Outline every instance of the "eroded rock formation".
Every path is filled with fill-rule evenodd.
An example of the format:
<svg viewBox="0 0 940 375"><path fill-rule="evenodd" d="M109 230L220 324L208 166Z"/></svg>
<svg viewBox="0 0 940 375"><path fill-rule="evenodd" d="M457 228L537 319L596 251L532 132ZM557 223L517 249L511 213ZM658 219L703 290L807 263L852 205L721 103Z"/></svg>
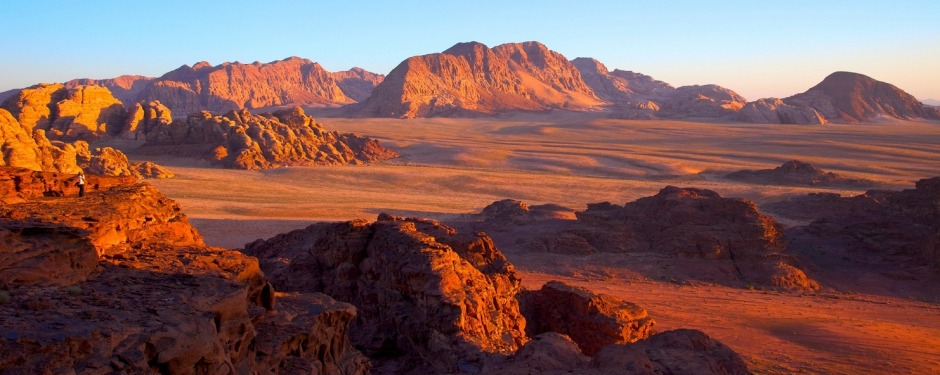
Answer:
<svg viewBox="0 0 940 375"><path fill-rule="evenodd" d="M359 164L397 157L396 153L381 146L378 141L349 133L341 134L334 131L327 131L299 107L267 114L253 115L246 110L232 111L220 116L205 112L190 115L184 120L177 120L166 126L156 126L146 135L147 143L141 150L147 152L175 154L185 156L196 156L211 160L227 168L248 169L258 169L289 165L316 165Z"/></svg>
<svg viewBox="0 0 940 375"><path fill-rule="evenodd" d="M774 169L752 170L742 170L725 175L725 178L743 182L774 185L808 186L861 188L876 185L873 181L864 179L850 178L831 172L826 172L808 163L797 160L791 160Z"/></svg>
<svg viewBox="0 0 940 375"><path fill-rule="evenodd" d="M277 295L260 270L257 260L232 250L207 247L176 204L146 184L124 184L128 180L102 178L97 185L114 184L87 197L35 198L38 190L51 191L71 184L69 179L50 173L0 170L0 181L18 180L13 190L2 191L4 200L14 193L27 201L0 207L0 287L8 297L0 306L0 368L13 373L150 373L197 373L210 374L295 372L361 374L369 373L368 360L350 347L345 329L356 314L353 307L320 294Z"/></svg>
<svg viewBox="0 0 940 375"><path fill-rule="evenodd" d="M366 116L395 117L402 118L480 114L489 114L510 110L583 109L592 108L603 103L584 82L578 70L563 56L537 42L509 43L490 48L479 42L457 44L441 53L411 57L396 67L362 104L356 108L356 112Z"/></svg>
<svg viewBox="0 0 940 375"><path fill-rule="evenodd" d="M612 296L594 293L584 288L572 286L556 281L551 281L538 290L533 291L525 290L519 294L520 308L526 319L526 333L533 337L546 332L554 332L568 335L579 347L584 354L592 356L605 346L616 344L629 344L648 337L652 334L655 323L643 308Z"/></svg>
<svg viewBox="0 0 940 375"><path fill-rule="evenodd" d="M485 234L461 234L437 222L418 219L404 219L381 215L375 223L360 221L318 224L246 245L245 252L259 258L265 272L279 291L322 292L336 299L353 303L361 313L352 328L352 340L373 358L384 358L382 365L400 371L456 372L483 366L488 355L513 353L525 340L525 321L520 314L515 296L520 289L520 281L513 267Z"/></svg>
<svg viewBox="0 0 940 375"><path fill-rule="evenodd" d="M815 109L810 107L803 107L785 103L783 100L775 98L767 98L748 103L737 113L737 120L750 123L785 124L825 124L829 122L824 116Z"/></svg>
<svg viewBox="0 0 940 375"><path fill-rule="evenodd" d="M197 113L201 111L222 112L239 109L248 109L290 105L339 105L353 102L337 84L336 78L317 63L296 56L264 64L257 62L251 64L227 63L213 66L206 62L200 62L191 67L186 65L153 80L140 93L135 101L158 100L176 113L185 114Z"/></svg>
<svg viewBox="0 0 940 375"><path fill-rule="evenodd" d="M44 129L49 137L59 140L95 139L120 130L126 117L126 111L120 101L114 97L108 89L100 86L78 86L67 88L60 84L41 84L20 91L18 95L8 98L0 106L10 112L27 131L31 132L35 129Z"/></svg>

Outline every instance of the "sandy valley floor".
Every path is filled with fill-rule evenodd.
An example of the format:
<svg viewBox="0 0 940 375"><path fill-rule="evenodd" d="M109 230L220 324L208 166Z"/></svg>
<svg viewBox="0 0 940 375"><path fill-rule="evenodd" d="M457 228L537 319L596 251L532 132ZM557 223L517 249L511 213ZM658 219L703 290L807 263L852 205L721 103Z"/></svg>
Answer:
<svg viewBox="0 0 940 375"><path fill-rule="evenodd" d="M763 204L791 194L803 194L816 189L739 184L721 179L722 174L736 170L772 168L794 158L826 170L876 180L889 189L911 188L917 179L940 176L940 123L892 122L863 125L800 126L790 125L712 124L691 122L614 120L584 114L561 113L478 119L320 119L327 129L372 136L403 155L380 165L331 167L296 167L262 171L219 170L187 159L146 157L172 169L178 178L151 182L167 195L178 201L210 245L238 248L251 241L323 220L373 219L380 212L445 220L463 214L476 212L497 199L514 198L531 204L554 203L581 210L590 202L610 201L620 204L653 194L666 185L712 189L727 197L743 197ZM940 295L926 301L895 296L861 294L831 289L811 294L768 292L711 285L681 285L634 276L600 277L527 265L528 256L508 254L522 273L526 287L536 288L549 279L560 279L637 303L649 310L661 329L698 328L741 353L756 373L940 373ZM861 191L832 190L842 194L857 194Z"/></svg>

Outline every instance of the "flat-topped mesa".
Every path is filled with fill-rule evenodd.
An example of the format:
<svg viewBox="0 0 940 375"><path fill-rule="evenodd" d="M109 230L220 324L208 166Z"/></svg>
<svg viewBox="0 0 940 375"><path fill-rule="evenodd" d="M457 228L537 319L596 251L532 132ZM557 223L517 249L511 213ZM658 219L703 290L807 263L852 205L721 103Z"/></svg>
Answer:
<svg viewBox="0 0 940 375"><path fill-rule="evenodd" d="M156 126L146 135L147 143L140 149L145 152L168 153L177 155L202 157L228 168L245 169L260 169L291 165L321 165L360 164L395 158L398 154L385 148L376 140L348 133L340 134L334 131L328 131L300 108L296 107L267 114L254 115L246 110L231 111L223 115L216 115L206 112L192 114L184 120L177 120L166 126Z"/></svg>
<svg viewBox="0 0 940 375"><path fill-rule="evenodd" d="M89 184L114 186L91 191L87 197L39 197L29 187L46 186L54 190L72 178L57 174L0 168L0 188L13 184L12 191L26 197L19 202L0 206L0 284L6 297L0 305L0 363L5 370L20 373L115 372L138 373L235 373L240 371L264 373L329 373L364 374L369 372L368 360L351 347L345 330L355 316L355 308L321 294L277 295L259 268L258 260L236 251L205 246L202 239L180 211L179 206L148 185L117 178L89 178ZM17 179L17 184L1 183Z"/></svg>

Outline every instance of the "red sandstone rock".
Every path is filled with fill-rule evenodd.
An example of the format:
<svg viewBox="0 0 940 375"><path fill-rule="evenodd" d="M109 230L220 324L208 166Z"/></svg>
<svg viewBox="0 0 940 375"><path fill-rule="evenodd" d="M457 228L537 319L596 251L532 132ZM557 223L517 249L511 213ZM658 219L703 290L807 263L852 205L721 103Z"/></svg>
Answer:
<svg viewBox="0 0 940 375"><path fill-rule="evenodd" d="M115 98L107 88L96 86L78 86L67 88L60 84L41 84L23 90L16 96L7 99L1 106L11 112L23 127L31 132L35 129L47 130L49 136L57 140L95 139L106 135L110 131L119 130L126 116L126 112L121 102Z"/></svg>
<svg viewBox="0 0 940 375"><path fill-rule="evenodd" d="M107 88L117 99L126 104L135 103L140 93L155 78L136 75L124 75L109 79L77 79L68 81L63 84L66 88L75 88L81 86L89 86L93 85Z"/></svg>
<svg viewBox="0 0 940 375"><path fill-rule="evenodd" d="M660 111L664 116L685 118L689 117L694 118L733 118L736 112L745 106L746 100L733 91L716 85L694 85L676 88L661 105Z"/></svg>
<svg viewBox="0 0 940 375"><path fill-rule="evenodd" d="M172 121L172 114L170 110L156 99L148 102L135 103L130 109L124 125L119 134L121 138L133 140L140 139L145 139L146 135L153 132L157 132L159 128L168 126Z"/></svg>
<svg viewBox="0 0 940 375"><path fill-rule="evenodd" d="M724 175L728 179L747 182L774 185L819 186L833 186L855 188L870 187L876 184L872 181L863 179L848 178L831 172L826 172L808 163L796 160L791 160L774 169L754 170L743 170Z"/></svg>
<svg viewBox="0 0 940 375"><path fill-rule="evenodd" d="M505 110L588 109L602 104L582 79L577 69L561 55L536 42L502 44L491 49L480 43L472 42L457 44L442 53L411 57L396 67L362 104L355 111L366 116L399 117L403 118L479 114L490 114Z"/></svg>
<svg viewBox="0 0 940 375"><path fill-rule="evenodd" d="M585 355L593 356L602 347L613 344L627 344L649 337L653 332L654 321L643 308L636 305L605 294L596 294L584 288L570 286L561 282L553 281L544 285L539 291L524 291L519 294L520 308L527 321L526 332L533 337L545 332L556 332L570 336L577 344Z"/></svg>
<svg viewBox="0 0 940 375"><path fill-rule="evenodd" d="M649 338L630 345L611 345L600 350L592 360L590 367L593 373L604 374L751 374L746 365L739 355L719 342L696 330L673 330L654 335Z"/></svg>
<svg viewBox="0 0 940 375"><path fill-rule="evenodd" d="M257 260L236 251L207 247L176 205L145 184L124 184L81 198L32 199L23 203L3 205L0 211L0 287L11 297L0 306L0 368L9 373L195 373L212 374L292 372L363 374L370 370L367 361L350 347L346 331L355 309L324 296L286 295L281 309L274 311L276 294L261 272ZM16 188L46 184L21 173L0 181L19 179ZM51 173L29 172L41 178L63 181Z"/></svg>
<svg viewBox="0 0 940 375"><path fill-rule="evenodd" d="M884 117L906 119L917 118L940 119L940 112L935 108L928 107L909 94L891 84L875 80L862 74L847 72L836 72L831 74L818 84L807 91L784 99L785 103L799 107L813 108L831 121L846 122L850 123L868 121Z"/></svg>
<svg viewBox="0 0 940 375"><path fill-rule="evenodd" d="M346 96L358 102L362 101L369 97L376 86L384 80L385 76L367 71L361 68L355 67L347 71L334 72L333 76L337 84Z"/></svg>
<svg viewBox="0 0 940 375"><path fill-rule="evenodd" d="M141 151L204 157L229 168L250 169L270 168L287 165L316 165L359 164L397 157L396 153L386 149L373 139L327 131L311 117L306 115L300 107L276 112L272 114L253 115L246 110L230 112L222 116L214 116L207 112L190 115L185 121L175 121L166 127L158 127L146 135L148 141Z"/></svg>
<svg viewBox="0 0 940 375"><path fill-rule="evenodd" d="M755 123L780 124L825 124L829 122L823 115L816 110L810 107L804 107L787 104L783 100L775 98L767 98L748 103L737 113L737 120L744 122Z"/></svg>
<svg viewBox="0 0 940 375"><path fill-rule="evenodd" d="M520 314L515 296L520 288L519 281L512 266L484 234L466 235L433 221L395 218L382 215L377 223L355 222L318 224L246 245L245 252L261 259L262 267L279 290L325 293L336 299L357 305L360 314L351 332L354 343L368 354L396 363L389 371L414 371L453 372L463 368L480 368L490 355L513 353L526 339L524 332L525 321Z"/></svg>

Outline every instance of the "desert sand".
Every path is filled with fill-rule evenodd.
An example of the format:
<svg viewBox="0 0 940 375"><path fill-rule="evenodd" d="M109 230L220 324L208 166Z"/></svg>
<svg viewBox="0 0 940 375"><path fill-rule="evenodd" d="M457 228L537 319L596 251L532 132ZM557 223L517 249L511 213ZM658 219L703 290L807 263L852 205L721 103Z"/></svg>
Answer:
<svg viewBox="0 0 940 375"><path fill-rule="evenodd" d="M587 203L608 201L620 204L653 194L666 185L711 189L726 197L748 198L762 205L791 195L822 191L853 195L863 191L754 185L725 180L719 176L736 170L772 168L792 159L804 160L826 171L874 180L887 190L911 188L915 180L940 175L940 123L887 121L870 124L810 126L607 119L601 114L559 112L469 119L369 119L319 118L328 129L374 137L403 157L376 164L357 166L296 167L257 171L223 170L189 159L128 154L133 159L155 161L173 170L177 178L150 181L165 194L178 202L210 245L239 248L248 242L321 221L374 219L379 212L447 221L477 212L494 201L510 197L531 204L555 203L582 211ZM552 268L553 262L515 252L506 252L522 274L526 287L536 288L549 279L558 279L629 300L647 308L661 329L698 328L742 354L754 373L940 373L940 296L921 293L915 297L867 294L829 287L810 294L741 289L708 284L684 284L646 277L630 270L631 266L601 259L578 272L567 266ZM802 224L781 219L783 225Z"/></svg>

